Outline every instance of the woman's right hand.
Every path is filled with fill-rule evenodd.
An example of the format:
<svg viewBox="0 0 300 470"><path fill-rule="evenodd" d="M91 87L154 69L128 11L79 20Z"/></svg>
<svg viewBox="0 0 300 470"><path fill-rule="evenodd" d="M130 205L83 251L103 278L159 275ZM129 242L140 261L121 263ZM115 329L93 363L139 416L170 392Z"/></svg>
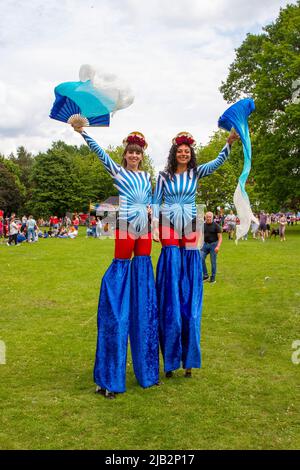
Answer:
<svg viewBox="0 0 300 470"><path fill-rule="evenodd" d="M230 146L232 145L234 141L238 140L240 138L236 131L233 129L232 129L228 137L227 142Z"/></svg>
<svg viewBox="0 0 300 470"><path fill-rule="evenodd" d="M86 119L79 115L73 115L69 120L68 122L70 123L75 131L79 133L82 133L84 129L82 128L86 125L87 125Z"/></svg>
<svg viewBox="0 0 300 470"><path fill-rule="evenodd" d="M77 127L76 124L71 124L74 130L75 131L81 134L83 134L81 133L85 130L84 129L83 127Z"/></svg>

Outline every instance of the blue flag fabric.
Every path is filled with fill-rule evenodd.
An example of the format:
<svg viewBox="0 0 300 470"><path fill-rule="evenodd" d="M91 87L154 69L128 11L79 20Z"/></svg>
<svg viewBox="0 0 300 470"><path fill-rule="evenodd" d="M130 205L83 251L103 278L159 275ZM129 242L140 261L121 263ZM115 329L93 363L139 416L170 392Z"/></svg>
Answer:
<svg viewBox="0 0 300 470"><path fill-rule="evenodd" d="M239 135L242 143L244 155L244 164L242 172L239 178L238 184L234 194L234 202L240 222L241 223L237 226L236 239L238 240L247 234L252 220L256 220L251 210L249 198L246 191L245 185L251 169L251 158L252 154L251 147L251 143L248 124L248 117L255 109L254 99L246 98L239 101L228 108L218 120L218 125L219 127L229 131L234 128Z"/></svg>
<svg viewBox="0 0 300 470"><path fill-rule="evenodd" d="M56 98L50 113L51 118L64 122L69 122L69 120L72 116L77 115L86 118L86 125L93 126L109 126L110 120L110 112L115 109L116 103L114 102L94 87L89 80L85 82L68 82L62 83L55 88L55 96Z"/></svg>

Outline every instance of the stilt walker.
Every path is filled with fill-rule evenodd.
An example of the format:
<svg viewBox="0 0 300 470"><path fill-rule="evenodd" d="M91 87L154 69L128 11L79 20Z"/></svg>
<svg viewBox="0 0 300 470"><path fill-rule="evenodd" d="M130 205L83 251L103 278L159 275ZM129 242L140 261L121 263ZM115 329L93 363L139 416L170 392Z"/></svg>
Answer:
<svg viewBox="0 0 300 470"><path fill-rule="evenodd" d="M235 133L231 133L224 148L216 159L197 167L194 147L196 144L194 138L188 132L181 132L173 139L166 168L158 177L153 200L154 220L154 240L161 240L162 248L157 267L156 281L159 317L159 329L160 343L164 361L164 370L167 377L171 377L174 370L182 366L185 370L185 377L191 377L191 368L201 368L200 332L203 294L202 265L198 243L200 234L196 216L197 212L195 200L198 180L211 174L225 162L229 155L231 143L238 138Z"/></svg>
<svg viewBox="0 0 300 470"><path fill-rule="evenodd" d="M97 143L81 129L75 128L83 137L91 150L95 152L106 169L113 179L114 185L119 191L120 203L119 216L115 236L115 253L113 261L103 277L101 286L98 309L98 333L96 355L94 370L94 380L98 387L97 390L108 398L115 398L115 394L125 392L126 388L126 371L128 336L129 334L134 370L138 383L145 388L159 383L159 351L157 306L154 276L150 255L152 242L150 216L150 207L152 200L151 182L149 173L139 170L144 150L147 145L144 137L141 133L133 132L123 141L125 148L123 158L123 166L116 163L99 147ZM134 257L131 262L132 253Z"/></svg>
<svg viewBox="0 0 300 470"><path fill-rule="evenodd" d="M85 126L108 127L110 122L110 113L114 113L131 105L134 97L129 87L115 75L99 71L89 64L83 64L79 71L79 81L65 82L55 87L55 99L50 114L50 118L72 125L77 132L81 133L91 150L95 152L111 177L119 193L120 207L115 236L115 255L112 263L103 277L100 293L98 311L98 334L94 376L99 392L110 398L114 398L116 393L126 391L126 362L128 333L130 337L134 370L138 382L143 388L158 383L159 364L157 304L154 278L150 256L152 240L149 216L152 194L150 174L139 169L147 143L142 133L132 132L123 142L125 147L122 165L118 165L100 148L96 142L83 131ZM131 257L134 252L134 257L131 263Z"/></svg>

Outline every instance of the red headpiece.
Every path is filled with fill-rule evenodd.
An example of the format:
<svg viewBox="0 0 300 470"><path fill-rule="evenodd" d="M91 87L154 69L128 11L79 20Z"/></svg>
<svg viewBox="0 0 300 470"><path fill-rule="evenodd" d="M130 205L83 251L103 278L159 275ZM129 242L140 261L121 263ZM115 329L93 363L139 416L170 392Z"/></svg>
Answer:
<svg viewBox="0 0 300 470"><path fill-rule="evenodd" d="M196 142L191 134L187 132L180 132L172 139L172 143L175 145L179 146L183 144L190 145L188 146L194 147L196 146Z"/></svg>
<svg viewBox="0 0 300 470"><path fill-rule="evenodd" d="M136 144L138 145L145 150L146 149L148 145L143 134L139 132L132 132L123 140L123 144L125 147L129 144Z"/></svg>

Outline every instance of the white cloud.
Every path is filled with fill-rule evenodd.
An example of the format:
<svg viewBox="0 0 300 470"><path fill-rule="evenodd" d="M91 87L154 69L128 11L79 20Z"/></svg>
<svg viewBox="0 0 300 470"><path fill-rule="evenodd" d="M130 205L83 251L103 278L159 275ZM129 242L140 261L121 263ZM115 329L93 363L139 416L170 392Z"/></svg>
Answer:
<svg viewBox="0 0 300 470"><path fill-rule="evenodd" d="M135 93L135 100L132 106L117 113L113 119L110 128L89 130L102 146L118 145L126 134L133 130L142 130L149 142L149 151L158 169L163 166L173 136L180 130L188 130L194 134L198 142L206 142L217 126L217 119L227 106L217 88L227 75L229 65L234 59L234 49L240 45L247 32L258 32L265 25L277 18L280 6L284 6L289 2L282 0L212 0L203 3L197 0L85 0L50 0L46 2L39 0L8 0L1 12L0 25L0 56L1 64L0 87L0 104L2 111L0 130L0 152L5 154L16 150L17 145L25 145L29 151L36 152L47 149L53 140L62 139L69 143L81 144L80 136L72 131L69 126L52 120L48 117L54 98L53 89L60 82L77 80L80 64L88 63L105 70L116 73L132 87Z"/></svg>

